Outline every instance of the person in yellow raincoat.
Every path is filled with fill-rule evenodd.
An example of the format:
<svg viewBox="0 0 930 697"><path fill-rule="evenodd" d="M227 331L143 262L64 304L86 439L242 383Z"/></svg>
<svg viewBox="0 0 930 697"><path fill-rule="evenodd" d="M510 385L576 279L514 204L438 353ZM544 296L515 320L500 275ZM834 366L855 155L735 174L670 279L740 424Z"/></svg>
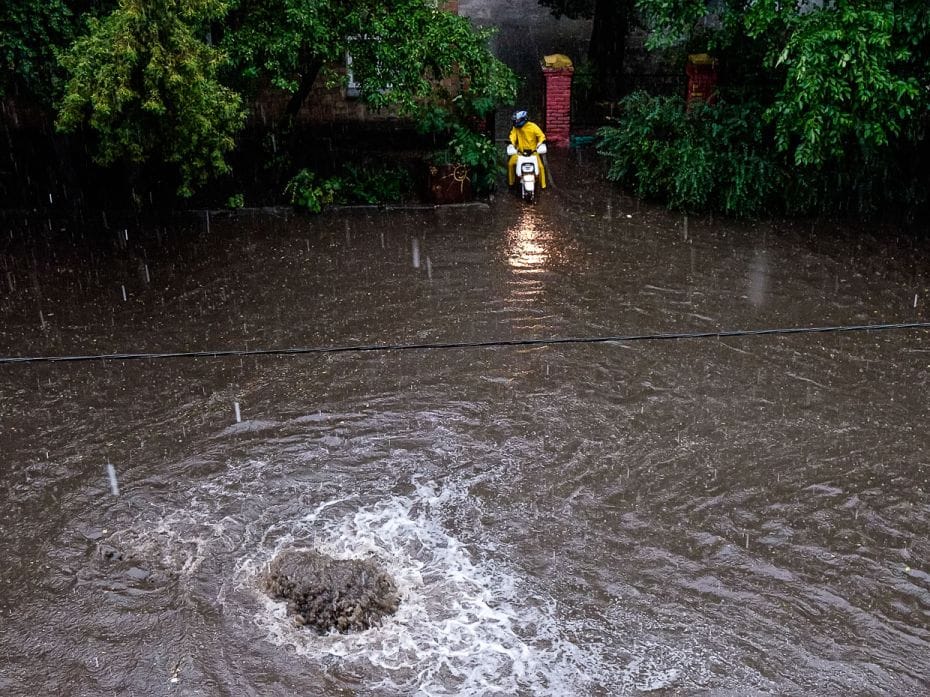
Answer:
<svg viewBox="0 0 930 697"><path fill-rule="evenodd" d="M515 112L512 117L513 127L509 135L509 140L511 144L517 151L530 150L534 151L545 142L545 135L538 125L529 121L527 111L521 110ZM508 163L508 185L513 186L516 178L515 167L516 169L517 153L510 155ZM542 161L537 153L536 157L539 167L541 188L546 188L546 176Z"/></svg>

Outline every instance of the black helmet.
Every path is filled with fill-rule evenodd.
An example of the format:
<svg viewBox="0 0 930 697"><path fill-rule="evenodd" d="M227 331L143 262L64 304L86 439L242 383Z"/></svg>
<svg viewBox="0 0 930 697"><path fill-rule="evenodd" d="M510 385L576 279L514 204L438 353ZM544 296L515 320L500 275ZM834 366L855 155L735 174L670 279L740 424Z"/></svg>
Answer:
<svg viewBox="0 0 930 697"><path fill-rule="evenodd" d="M515 127L521 127L525 125L528 121L528 116L527 111L523 110L518 110L513 113L512 118L512 122Z"/></svg>

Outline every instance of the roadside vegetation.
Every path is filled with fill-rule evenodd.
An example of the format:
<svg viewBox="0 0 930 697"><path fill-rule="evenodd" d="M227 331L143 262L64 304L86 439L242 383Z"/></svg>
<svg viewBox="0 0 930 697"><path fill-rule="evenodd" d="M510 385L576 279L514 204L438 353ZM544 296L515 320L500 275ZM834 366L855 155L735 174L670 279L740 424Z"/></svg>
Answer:
<svg viewBox="0 0 930 697"><path fill-rule="evenodd" d="M60 132L67 134L103 166L117 166L189 197L227 180L259 180L279 198L306 202L310 209L333 202L393 201L414 195L417 185L409 162L394 161L375 146L356 159L318 165L302 138L296 115L312 98L314 85L347 85L347 56L363 102L371 109L389 111L415 127L431 146L424 161L468 164L477 190L493 188L501 167L499 154L480 126L490 112L514 99L516 78L488 49L489 32L441 9L435 0L358 1L320 0L8 0L0 5L0 94L50 111ZM578 65L575 88L593 103L613 105L614 120L599 130L598 148L608 162L608 177L633 191L687 211L716 211L739 216L828 214L915 219L930 209L930 4L923 0L757 0L537 0L558 16L587 17L594 23L588 54ZM685 104L682 96L628 90L623 63L628 32L637 25L649 30L648 48L682 68L689 53L711 53L720 71L715 105ZM287 95L283 118L247 131L257 98L271 89ZM252 194L229 186L222 197L237 205L252 203ZM1 184L18 180L8 164Z"/></svg>
<svg viewBox="0 0 930 697"><path fill-rule="evenodd" d="M784 3L767 0L752 3L724 0L712 4L701 0L637 0L639 17L650 32L650 49L677 53L683 61L688 53L710 52L721 67L716 106L696 105L688 112L683 98L636 93L621 97L616 121L600 130L599 150L609 161L608 177L643 195L666 201L673 208L698 211L715 210L746 217L768 214L831 214L914 218L927 209L930 186L930 150L926 136L930 113L930 5L924 0L832 0Z"/></svg>
<svg viewBox="0 0 930 697"><path fill-rule="evenodd" d="M320 199L370 197L373 192L395 197L383 165L362 182L357 167L326 180L303 168L294 137L296 117L316 84L347 85L346 62L349 56L360 99L372 110L389 110L450 151L487 152L491 141L476 127L500 102L513 102L517 78L488 50L489 31L476 29L467 19L441 10L436 0L397 0L393 2L321 0L8 0L0 10L0 90L47 105L57 113L56 125L60 132L78 134L90 143L93 156L99 164L171 165L180 195L186 196L229 172L252 104L261 90L278 89L290 95L283 119L274 125L276 135L268 159L278 175L290 169L289 196L299 189L310 193L327 181ZM477 179L488 182L487 162L473 156Z"/></svg>

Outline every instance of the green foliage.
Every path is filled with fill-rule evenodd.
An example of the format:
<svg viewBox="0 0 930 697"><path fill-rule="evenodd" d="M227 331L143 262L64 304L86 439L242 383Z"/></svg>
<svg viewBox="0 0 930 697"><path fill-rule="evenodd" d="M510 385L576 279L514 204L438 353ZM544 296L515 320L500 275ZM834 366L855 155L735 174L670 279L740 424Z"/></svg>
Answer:
<svg viewBox="0 0 930 697"><path fill-rule="evenodd" d="M461 126L455 126L448 150L443 155L450 163L463 164L469 167L472 183L476 190L486 192L493 189L499 177L504 170L500 151L491 138Z"/></svg>
<svg viewBox="0 0 930 697"><path fill-rule="evenodd" d="M100 18L87 15L87 33L69 45L59 59L68 77L56 122L62 131L71 132L89 125L97 140L96 160L105 164L120 160L176 163L181 175L180 193L187 195L209 178L229 170L226 158L245 119L239 90L269 83L294 94L288 111L295 113L321 73L333 82L347 79L337 69L351 52L354 77L362 86L362 97L373 109L390 108L435 132L487 113L500 102L515 99L516 76L488 50L489 31L476 29L467 19L438 9L435 0L397 0L391 3L363 0L347 3L337 0L107 0L118 4L113 12ZM44 11L50 30L36 33L47 58L56 43L68 44L67 24L72 18L64 0L52 0ZM28 44L30 35L23 28L12 38L0 38L0 51L8 43ZM40 7L40 0L13 0L18 8ZM220 50L207 39L212 34L220 39Z"/></svg>
<svg viewBox="0 0 930 697"><path fill-rule="evenodd" d="M700 22L708 13L707 0L636 0L637 8L650 31L646 46L651 49L658 49L681 45L693 34L701 32ZM723 5L728 12L731 1L724 0ZM770 0L762 0L766 5ZM717 45L711 45L712 49Z"/></svg>
<svg viewBox="0 0 930 697"><path fill-rule="evenodd" d="M572 78L572 97L584 99L593 91L597 77L595 67L588 59L574 65L574 72Z"/></svg>
<svg viewBox="0 0 930 697"><path fill-rule="evenodd" d="M285 188L285 192L291 204L312 213L320 213L326 205L331 205L336 201L343 187L343 182L340 178L318 179L316 174L307 169L301 169L289 182Z"/></svg>
<svg viewBox="0 0 930 697"><path fill-rule="evenodd" d="M436 9L419 0L401 0L388 6L381 3L373 3L377 10L369 12L361 27L364 38L356 39L350 46L356 78L362 85L362 96L375 108L391 106L406 114L417 115L424 109L441 107L458 117L482 116L499 103L512 101L516 94L516 79L510 70L490 53L488 43L493 31L475 28L467 18Z"/></svg>
<svg viewBox="0 0 930 697"><path fill-rule="evenodd" d="M69 76L57 124L62 131L74 131L87 122L98 135L97 161L107 164L123 158L136 162L150 160L176 163L181 173L180 194L188 195L211 175L228 171L225 155L234 147L234 135L245 120L239 95L220 83L217 76L224 55L203 41L207 21L222 16L227 7L222 0L120 0L118 9L102 20L90 19L88 34L75 42L60 59Z"/></svg>
<svg viewBox="0 0 930 697"><path fill-rule="evenodd" d="M342 201L349 203L377 204L388 203L399 203L412 197L415 187L413 178L409 170L405 166L370 162L358 164L347 163L343 168L342 183Z"/></svg>
<svg viewBox="0 0 930 697"><path fill-rule="evenodd" d="M914 128L919 117L926 114L926 104L919 79L904 67L912 56L909 47L893 40L896 18L894 4L865 2L859 4L839 3L830 11L823 10L791 18L789 35L774 64L785 68L785 85L767 114L777 126L777 143L780 150L792 152L794 160L798 165L821 165L831 160L842 160L851 146L867 153L888 146L891 140ZM766 31L762 22L753 32Z"/></svg>
<svg viewBox="0 0 930 697"><path fill-rule="evenodd" d="M82 28L86 17L110 11L117 0L5 0L0 5L0 95L17 88L48 104L57 96L63 78L55 56L70 45Z"/></svg>
<svg viewBox="0 0 930 697"><path fill-rule="evenodd" d="M923 0L833 0L821 3L787 3L776 0L720 0L711 6L703 0L636 0L651 31L649 46L713 51L725 70L721 91L730 101L762 105L761 119L772 127L772 137L765 146L777 152L766 155L768 161L783 157L783 162L799 169L804 186L790 186L785 198L793 209L803 201L816 209L837 208L851 212L867 212L889 207L921 204L930 190L924 135L930 116L926 95L930 92L930 4Z"/></svg>
<svg viewBox="0 0 930 697"><path fill-rule="evenodd" d="M739 45L741 61L758 60L751 70L759 79L771 74L780 86L766 103L765 118L775 125L777 147L799 165L822 167L844 160L852 149L867 155L892 145L897 139L914 140L928 116L926 94L930 86L930 5L924 0L907 0L892 3L885 0L837 0L798 9L797 4L765 0L749 3L738 0L723 0L715 5L718 23L701 22L708 10L704 0L638 0L638 6L651 27L650 46L656 47L680 44L697 35L705 46L720 53Z"/></svg>
<svg viewBox="0 0 930 697"><path fill-rule="evenodd" d="M227 21L222 44L239 72L246 78L267 78L275 87L292 92L297 91L305 77L315 79L323 61L342 61L347 46L348 34L352 21L339 3L301 0L237 0Z"/></svg>
<svg viewBox="0 0 930 697"><path fill-rule="evenodd" d="M486 113L501 101L513 100L517 83L511 71L491 54L487 44L492 31L476 29L466 18L437 9L436 3L428 0L396 0L391 3L363 0L350 3L316 0L240 0L223 42L245 76L267 76L275 86L299 94L307 92L321 66L331 82L345 81L346 77L331 69L351 54L354 80L361 85L361 98L374 108L394 108L402 114L435 119L435 109L467 115Z"/></svg>
<svg viewBox="0 0 930 697"><path fill-rule="evenodd" d="M239 193L230 196L227 201L227 207L232 209L236 209L243 208L245 204L244 195L245 194Z"/></svg>
<svg viewBox="0 0 930 697"><path fill-rule="evenodd" d="M490 53L488 46L492 31L475 29L466 18L429 8L414 0L403 13L391 8L381 20L373 34L378 40L357 42L352 45L353 67L363 86L363 97L375 107L392 106L413 117L421 131L428 133L450 133L451 137L445 154L449 159L469 166L477 191L488 191L493 187L500 170L499 154L492 140L474 131L475 123L501 103L513 103L516 97L517 79L510 69ZM392 38L407 35L417 36L416 41L399 43ZM392 67L388 72L381 68L387 65Z"/></svg>
<svg viewBox="0 0 930 697"><path fill-rule="evenodd" d="M52 88L55 48L65 43L72 34L72 20L70 11L61 0L9 0L0 6L0 93L7 91L17 82L37 95L48 97Z"/></svg>
<svg viewBox="0 0 930 697"><path fill-rule="evenodd" d="M674 208L696 211L714 209L738 216L757 215L772 209L783 178L782 172L766 148L758 107L721 104L714 108L698 105L686 113L684 99L677 97L656 97L638 91L621 101L622 114L616 125L600 128L598 149L609 161L608 179L629 185L640 195L665 199Z"/></svg>
<svg viewBox="0 0 930 697"><path fill-rule="evenodd" d="M414 196L415 184L409 169L399 164L390 164L367 160L362 162L345 164L339 176L324 178L306 168L302 169L290 180L285 189L285 193L291 204L313 213L320 213L325 206L336 204L366 204L370 205L401 202Z"/></svg>

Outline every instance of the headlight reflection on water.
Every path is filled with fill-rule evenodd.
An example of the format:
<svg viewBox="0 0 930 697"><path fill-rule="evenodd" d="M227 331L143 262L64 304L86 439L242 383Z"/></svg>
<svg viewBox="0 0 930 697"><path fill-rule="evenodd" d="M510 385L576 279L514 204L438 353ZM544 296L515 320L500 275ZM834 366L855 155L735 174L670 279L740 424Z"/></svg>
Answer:
<svg viewBox="0 0 930 697"><path fill-rule="evenodd" d="M535 210L527 207L522 211L519 223L507 231L507 261L511 268L529 270L541 270L545 269L552 253L549 248L552 241L552 236L541 224L541 217Z"/></svg>

